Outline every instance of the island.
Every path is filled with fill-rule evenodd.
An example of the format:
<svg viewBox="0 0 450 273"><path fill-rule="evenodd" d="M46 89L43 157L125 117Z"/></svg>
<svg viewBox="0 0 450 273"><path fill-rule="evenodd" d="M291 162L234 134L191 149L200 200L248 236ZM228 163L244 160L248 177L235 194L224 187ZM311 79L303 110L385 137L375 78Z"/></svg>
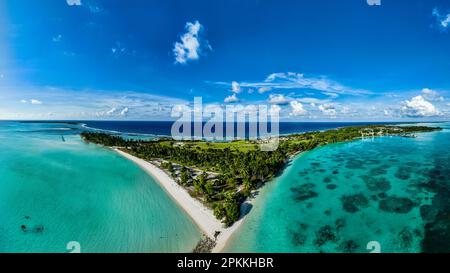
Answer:
<svg viewBox="0 0 450 273"><path fill-rule="evenodd" d="M272 151L262 151L259 145L270 142L274 138L268 138L253 140L237 140L228 142L195 140L185 140L181 141L165 137L152 140L140 140L126 139L118 135L96 132L84 132L80 134L84 141L113 149L121 155L134 162L154 178L187 213L205 234L193 252L217 252L221 251L232 234L242 223L251 206L258 191L264 184L278 175L292 158L300 153L328 144L382 136L415 137L416 133L436 131L442 129L438 127L386 125L369 125L363 126L345 127L331 130L288 135L277 137L278 148Z"/></svg>

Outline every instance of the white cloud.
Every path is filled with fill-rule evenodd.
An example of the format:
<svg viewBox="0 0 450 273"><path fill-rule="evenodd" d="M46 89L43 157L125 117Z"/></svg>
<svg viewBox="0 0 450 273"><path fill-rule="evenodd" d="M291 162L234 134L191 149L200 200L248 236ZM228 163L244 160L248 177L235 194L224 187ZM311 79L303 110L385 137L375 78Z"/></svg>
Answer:
<svg viewBox="0 0 450 273"><path fill-rule="evenodd" d="M125 116L129 111L129 108L127 107L125 107L120 113L121 116Z"/></svg>
<svg viewBox="0 0 450 273"><path fill-rule="evenodd" d="M324 77L307 77L299 73L288 72L286 73L274 73L267 76L265 80L261 82L240 82L240 88L255 88L261 93L267 92L276 89L308 89L317 91L326 92L330 96L336 97L340 94L357 95L372 94L372 92L366 90L347 87L337 82L328 79ZM215 82L215 84L222 85L227 85L230 83L219 82Z"/></svg>
<svg viewBox="0 0 450 273"><path fill-rule="evenodd" d="M436 116L440 115L440 113L436 107L431 103L424 98L424 97L420 95L404 102L404 105L401 110L403 116L412 117L429 117Z"/></svg>
<svg viewBox="0 0 450 273"><path fill-rule="evenodd" d="M436 8L434 8L432 13L435 18L436 16L436 19L440 27L444 29L448 28L450 24L450 13L449 13L445 15L441 14L439 10Z"/></svg>
<svg viewBox="0 0 450 273"><path fill-rule="evenodd" d="M25 104L30 103L34 105L38 105L42 104L42 101L41 101L34 99L30 99L29 101L24 99L21 99L20 102L21 103Z"/></svg>
<svg viewBox="0 0 450 273"><path fill-rule="evenodd" d="M113 117L126 116L129 111L129 108L127 107L123 107L122 110L119 111L120 108L116 107L111 107L110 110L106 111L100 111L95 114L99 117L109 116Z"/></svg>
<svg viewBox="0 0 450 273"><path fill-rule="evenodd" d="M328 116L336 116L336 109L334 104L330 103L325 103L327 104L323 104L318 107L322 112L324 114Z"/></svg>
<svg viewBox="0 0 450 273"><path fill-rule="evenodd" d="M426 100L435 101L444 101L444 99L443 97L439 95L439 93L435 91L428 88L425 88L422 90L423 96Z"/></svg>
<svg viewBox="0 0 450 273"><path fill-rule="evenodd" d="M288 98L281 94L272 94L269 96L268 103L272 104L283 105L288 104L291 100L292 99Z"/></svg>
<svg viewBox="0 0 450 273"><path fill-rule="evenodd" d="M260 87L258 90L259 93L261 94L272 90L274 88L270 87Z"/></svg>
<svg viewBox="0 0 450 273"><path fill-rule="evenodd" d="M328 96L332 99L335 99L339 97L339 95L335 93L329 92L323 92L323 94Z"/></svg>
<svg viewBox="0 0 450 273"><path fill-rule="evenodd" d="M239 83L235 81L234 80L231 84L231 90L232 92L237 94L241 92L242 91Z"/></svg>
<svg viewBox="0 0 450 273"><path fill-rule="evenodd" d="M238 99L235 92L234 94L225 98L224 102L227 103L233 103L238 102L240 101L239 97Z"/></svg>
<svg viewBox="0 0 450 273"><path fill-rule="evenodd" d="M66 0L66 3L70 6L80 6L82 5L81 0Z"/></svg>
<svg viewBox="0 0 450 273"><path fill-rule="evenodd" d="M205 48L212 50L207 40L202 40L199 35L203 28L203 26L197 21L193 22L195 23L187 22L185 28L187 32L180 37L181 41L174 44L173 52L175 56L175 63L186 64L188 61L197 60L199 59L202 49Z"/></svg>
<svg viewBox="0 0 450 273"><path fill-rule="evenodd" d="M349 88L331 80L322 77L322 78L307 77L303 74L291 72L285 73L274 73L270 75L266 78L262 87L269 87L283 89L309 89L322 91L331 93L340 94L365 94L369 93L368 91Z"/></svg>
<svg viewBox="0 0 450 273"><path fill-rule="evenodd" d="M178 104L172 107L172 113L192 113L193 111L192 107L191 109L187 104Z"/></svg>
<svg viewBox="0 0 450 273"><path fill-rule="evenodd" d="M274 115L278 114L279 115L281 111L281 107L277 105L272 105L269 110L269 114L273 116Z"/></svg>
<svg viewBox="0 0 450 273"><path fill-rule="evenodd" d="M118 109L114 107L112 108L108 111L107 110L106 115L110 115L114 114L117 110Z"/></svg>
<svg viewBox="0 0 450 273"><path fill-rule="evenodd" d="M347 114L351 113L351 108L348 106L343 106L340 112L343 114Z"/></svg>
<svg viewBox="0 0 450 273"><path fill-rule="evenodd" d="M95 1L91 0L86 1L86 2L83 0L83 2L82 4L82 0L66 0L66 3L70 6L82 6L87 10L92 13L99 13L103 11L104 11L103 7Z"/></svg>
<svg viewBox="0 0 450 273"><path fill-rule="evenodd" d="M191 102L179 98L163 96L129 90L120 90L66 89L48 86L44 87L8 89L8 92L1 92L5 89L0 86L0 119L49 119L46 113L53 113L50 119L71 119L75 120L124 118L119 114L125 107L130 108L125 117L132 119L141 120L155 119L153 120L167 120L171 118L171 111L174 105L181 104L188 104ZM43 105L31 105L31 98L37 99L42 101ZM105 113L112 108L117 109L112 116ZM23 104L21 100L27 101Z"/></svg>
<svg viewBox="0 0 450 273"><path fill-rule="evenodd" d="M297 101L291 101L290 104L292 110L290 114L290 115L295 116L302 116L307 114L307 111L303 108L303 104Z"/></svg>

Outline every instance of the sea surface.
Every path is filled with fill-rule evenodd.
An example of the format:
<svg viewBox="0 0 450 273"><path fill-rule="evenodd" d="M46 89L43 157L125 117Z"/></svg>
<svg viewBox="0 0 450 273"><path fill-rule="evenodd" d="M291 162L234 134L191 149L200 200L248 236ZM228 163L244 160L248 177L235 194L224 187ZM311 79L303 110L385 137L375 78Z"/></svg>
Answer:
<svg viewBox="0 0 450 273"><path fill-rule="evenodd" d="M97 129L115 133L134 135L161 136L170 136L173 122L167 121L74 121L81 124L86 128ZM374 122L279 122L279 134L283 135L296 133L300 133L314 131L319 131L331 129L348 126L355 126L373 124L381 124ZM247 136L248 135L249 123L245 123ZM226 133L226 125L224 122L224 133L231 136L231 133ZM271 126L269 122L268 127L269 134ZM235 131L237 126L235 122Z"/></svg>
<svg viewBox="0 0 450 273"><path fill-rule="evenodd" d="M201 236L200 232L193 222L170 198L153 179L133 163L104 148L82 142L78 133L83 129L74 124L21 123L0 121L0 252L67 252L67 244L72 241L79 242L82 252L189 252L194 248Z"/></svg>
<svg viewBox="0 0 450 273"><path fill-rule="evenodd" d="M240 230L235 234L225 251L231 252L369 252L366 245L372 241L383 252L450 252L450 154L447 150L450 145L450 123L428 125L445 127L444 131L418 134L416 138L393 137L371 138L321 147L297 156L278 177L262 188L254 206ZM66 244L73 241L80 242L82 252L191 252L201 235L197 227L153 179L131 162L104 148L82 142L78 133L87 130L112 132L126 137L139 138L151 138L170 134L171 122L124 122L86 121L66 123L0 121L0 235L0 252L67 252ZM322 130L364 123L281 123L280 134Z"/></svg>
<svg viewBox="0 0 450 273"><path fill-rule="evenodd" d="M416 138L394 137L369 138L352 142L335 144L321 147L297 156L279 177L267 184L260 192L257 200L246 221L227 247L226 252L356 252L365 253L373 251L388 252L450 252L450 123L428 124L443 127L444 131L418 134Z"/></svg>

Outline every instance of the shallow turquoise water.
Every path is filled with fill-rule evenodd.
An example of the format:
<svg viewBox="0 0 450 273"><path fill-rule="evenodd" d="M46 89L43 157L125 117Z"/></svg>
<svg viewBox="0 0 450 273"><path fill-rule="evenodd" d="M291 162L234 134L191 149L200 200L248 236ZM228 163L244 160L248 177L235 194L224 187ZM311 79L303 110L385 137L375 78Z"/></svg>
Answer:
<svg viewBox="0 0 450 273"><path fill-rule="evenodd" d="M0 122L0 252L66 252L66 244L70 241L78 241L81 245L81 252L190 252L200 238L200 232L193 223L159 186L155 181L135 165L112 152L96 146L83 143L77 134L75 125L53 124L29 124L10 122Z"/></svg>
<svg viewBox="0 0 450 273"><path fill-rule="evenodd" d="M246 221L227 248L227 252L369 252L366 248L369 241L376 241L381 245L381 252L450 252L450 155L447 150L450 145L450 124L438 124L448 129L440 132L419 134L417 138L386 137L336 144L318 148L297 157L280 176L263 188L257 201Z"/></svg>

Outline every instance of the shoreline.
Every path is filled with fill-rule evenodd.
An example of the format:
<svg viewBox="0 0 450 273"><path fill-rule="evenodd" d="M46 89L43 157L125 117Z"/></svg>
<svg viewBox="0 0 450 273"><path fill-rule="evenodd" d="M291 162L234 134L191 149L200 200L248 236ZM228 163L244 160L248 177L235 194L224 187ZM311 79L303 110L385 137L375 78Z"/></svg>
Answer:
<svg viewBox="0 0 450 273"><path fill-rule="evenodd" d="M264 179L260 184L256 185L257 189L246 199L240 202L240 214L238 220L230 227L226 228L223 223L214 216L213 210L203 203L190 195L187 189L180 185L162 168L157 164L151 161L149 162L118 149L118 147L128 143L122 139L122 142L115 139L108 139L108 135L104 141L101 134L97 140L95 133L91 138L91 142L99 144L105 142L109 144L117 144L118 146L109 145L109 147L123 157L133 162L155 179L158 183L176 203L179 207L183 209L203 233L203 236L208 238L213 242L203 241L201 238L198 245L193 251L218 253L223 251L230 239L241 226L252 208L256 198L264 183ZM321 146L325 146L334 143L353 141L360 139L358 131L354 131L359 127L351 128L347 131L345 131L338 141L328 141L326 134L316 133L323 137L322 142L316 143L314 147L306 148L306 150L297 150L293 149L289 150L284 161L284 167L266 179L271 180L280 175L289 164L297 157L305 152ZM399 130L403 134L411 131L425 132L439 130L443 128L420 128L420 130L400 129L394 127L386 133L382 135L378 134L371 137L377 137L393 135L398 135ZM201 249L196 248L202 245L202 243L206 245ZM86 133L87 141L89 141L89 133ZM383 128L378 128L380 132L384 133ZM237 208L235 206L235 214Z"/></svg>
<svg viewBox="0 0 450 273"><path fill-rule="evenodd" d="M241 204L241 217L231 227L225 228L223 224L215 217L212 210L208 208L199 201L189 195L189 194L183 187L179 185L167 174L160 168L149 162L122 151L116 148L112 149L125 158L133 162L148 174L156 180L156 181L176 203L180 207L182 208L204 234L215 242L215 246L212 250L213 253L217 253L223 251L229 240L236 231L237 231L244 221L255 201L255 197L253 197ZM215 238L216 231L221 233Z"/></svg>

